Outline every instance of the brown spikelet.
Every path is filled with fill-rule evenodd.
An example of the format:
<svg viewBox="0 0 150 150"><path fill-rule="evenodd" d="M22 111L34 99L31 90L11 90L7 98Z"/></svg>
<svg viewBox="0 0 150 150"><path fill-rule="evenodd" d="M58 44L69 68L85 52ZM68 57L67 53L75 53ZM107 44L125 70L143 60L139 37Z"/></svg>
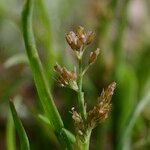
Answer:
<svg viewBox="0 0 150 150"><path fill-rule="evenodd" d="M72 117L74 121L74 124L76 132L76 136L78 136L81 140L83 137L85 132L85 128L84 123L81 116L77 113L78 112L73 109L75 108L72 108Z"/></svg>
<svg viewBox="0 0 150 150"><path fill-rule="evenodd" d="M72 71L68 71L65 67L61 67L61 66L57 64L54 66L54 70L57 72L58 76L58 82L62 87L67 86L65 87L69 87L75 90L78 90L78 87L76 82L77 78L76 72Z"/></svg>
<svg viewBox="0 0 150 150"><path fill-rule="evenodd" d="M87 34L86 44L88 44L86 45L90 44L94 41L95 37L95 32L89 31Z"/></svg>
<svg viewBox="0 0 150 150"><path fill-rule="evenodd" d="M95 33L91 31L85 32L85 30L82 26L78 26L76 29L76 32L74 32L72 31L67 34L66 34L65 38L66 36L66 40L67 42L73 50L78 51L79 51L82 49L80 48L84 46L82 45L87 45L93 42L95 37Z"/></svg>
<svg viewBox="0 0 150 150"><path fill-rule="evenodd" d="M95 62L100 52L100 49L98 47L95 51L90 53L88 64L91 64Z"/></svg>
<svg viewBox="0 0 150 150"><path fill-rule="evenodd" d="M114 82L108 86L105 90L103 90L100 96L99 98L98 96L98 104L96 106L95 105L93 109L88 112L87 121L88 125L90 128L94 128L98 123L103 121L107 118L109 113L111 109L111 99L115 89L116 85L116 83Z"/></svg>

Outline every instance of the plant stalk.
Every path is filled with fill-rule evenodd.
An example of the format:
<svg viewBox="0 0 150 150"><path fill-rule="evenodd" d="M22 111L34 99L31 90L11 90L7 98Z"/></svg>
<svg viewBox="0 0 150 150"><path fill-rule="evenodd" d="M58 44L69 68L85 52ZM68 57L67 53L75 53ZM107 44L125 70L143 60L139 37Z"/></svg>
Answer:
<svg viewBox="0 0 150 150"><path fill-rule="evenodd" d="M83 142L79 139L77 139L77 148L74 150L89 150L89 146L90 142L91 132L93 130L89 130L87 133L86 137L85 138L85 142Z"/></svg>
<svg viewBox="0 0 150 150"><path fill-rule="evenodd" d="M84 92L82 90L82 86L83 82L82 84L83 79L82 70L83 70L82 65L82 59L83 58L79 59L79 68L78 81L78 85L79 89L78 90L78 99L79 111L83 120L87 119L86 118L86 109L84 103Z"/></svg>
<svg viewBox="0 0 150 150"><path fill-rule="evenodd" d="M86 119L87 115L86 112L86 108L84 104L84 92L82 91L83 79L83 74L84 76L83 72L82 61L82 56L80 60L79 58L79 65L78 80L78 89L79 87L78 92L78 99L79 111L83 120L83 123L86 124ZM90 141L91 131L87 131L85 138L85 142L83 142L79 139L77 139L77 143L78 147L77 149L82 150L89 150L89 145Z"/></svg>

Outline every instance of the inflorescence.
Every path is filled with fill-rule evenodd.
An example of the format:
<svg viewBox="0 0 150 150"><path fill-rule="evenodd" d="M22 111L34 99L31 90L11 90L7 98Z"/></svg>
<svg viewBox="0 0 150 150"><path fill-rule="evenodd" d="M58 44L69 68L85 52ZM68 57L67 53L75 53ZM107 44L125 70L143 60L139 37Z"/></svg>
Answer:
<svg viewBox="0 0 150 150"><path fill-rule="evenodd" d="M98 125L98 123L102 122L107 118L109 113L111 109L111 100L116 86L116 82L112 82L107 88L103 90L101 94L98 98L98 101L96 105L88 112L86 112L86 118L82 118L81 112L79 113L75 110L73 106L72 111L72 117L74 121L74 124L76 132L76 136L82 141L84 141L86 136L88 133L90 131ZM82 77L88 69L96 60L100 52L99 48L95 49L97 50L91 52L89 56L87 66L80 72L79 70L77 73L75 68L74 71L69 71L64 67L62 67L58 64L55 65L54 68L58 75L58 80L59 84L63 87L68 87L78 92L81 92L79 88L78 79ZM81 61L85 50L89 44L90 44L94 41L95 37L95 33L91 31L86 32L83 27L79 26L74 33L73 31L72 31L67 34L66 35L66 40L69 45L75 54L79 62Z"/></svg>

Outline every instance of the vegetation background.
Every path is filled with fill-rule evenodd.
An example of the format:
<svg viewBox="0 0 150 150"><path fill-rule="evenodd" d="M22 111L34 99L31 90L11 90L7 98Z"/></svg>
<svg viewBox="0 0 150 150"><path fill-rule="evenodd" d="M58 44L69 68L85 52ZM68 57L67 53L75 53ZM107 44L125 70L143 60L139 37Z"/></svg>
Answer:
<svg viewBox="0 0 150 150"><path fill-rule="evenodd" d="M98 47L102 50L97 61L89 71L87 76L84 80L85 99L88 104L88 109L92 107L96 102L98 96L103 88L113 81L117 82L117 87L112 101L113 103L111 114L107 120L96 128L92 134L90 149L97 150L109 150L116 149L119 143L124 144L126 149L139 150L143 150L150 149L150 84L150 1L146 0L57 0L35 0L34 14L33 19L33 28L40 57L47 72L51 89L54 96L55 102L64 121L66 127L73 132L73 123L71 115L69 112L73 106L76 106L76 93L68 89L60 88L56 81L56 77L53 70L56 61L70 69L76 64L76 60L71 50L68 46L65 40L65 34L72 30L80 24L87 29L95 31L96 35L96 42L86 51L87 55ZM43 111L40 104L34 84L30 68L29 68L24 45L21 26L21 14L24 0L1 0L0 3L0 150L10 149L9 142L9 136L11 130L14 136L13 123L9 111L9 107L8 103L9 99L14 99L17 111L22 121L30 141L32 150L60 149L56 138L46 125L41 122L37 116L37 114ZM16 134L16 144L18 148L18 137Z"/></svg>

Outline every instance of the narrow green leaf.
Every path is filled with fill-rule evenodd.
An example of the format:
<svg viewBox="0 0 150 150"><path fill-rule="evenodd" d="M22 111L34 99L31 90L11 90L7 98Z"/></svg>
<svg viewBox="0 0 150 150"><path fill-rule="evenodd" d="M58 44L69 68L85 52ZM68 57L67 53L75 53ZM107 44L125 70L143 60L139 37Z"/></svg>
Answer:
<svg viewBox="0 0 150 150"><path fill-rule="evenodd" d="M65 134L70 142L73 143L75 143L76 140L74 134L73 134L68 130L64 128L62 128L62 134ZM38 116L41 121L47 125L50 125L50 123L48 119L48 118L43 115L39 114Z"/></svg>
<svg viewBox="0 0 150 150"><path fill-rule="evenodd" d="M48 84L48 81L46 77L47 77L45 73L42 65L37 51L33 33L32 26L32 20L33 4L34 0L26 0L26 3L25 3L22 15L22 25L24 41L27 54L32 72L37 90L41 103L44 109L46 115L49 120L49 121L54 132L62 146L64 148L72 149L72 145L68 139L67 135L65 134L64 133L62 137L62 128L64 128L63 122L57 109L55 104L54 103Z"/></svg>
<svg viewBox="0 0 150 150"><path fill-rule="evenodd" d="M20 119L19 118L17 114L17 112L14 105L12 101L9 102L10 107L14 122L15 126L16 129L19 137L21 148L21 150L30 150L29 141L27 135L23 126Z"/></svg>
<svg viewBox="0 0 150 150"><path fill-rule="evenodd" d="M15 138L14 125L12 115L9 109L7 122L6 131L6 144L7 150L16 150Z"/></svg>
<svg viewBox="0 0 150 150"><path fill-rule="evenodd" d="M45 0L38 0L36 1L37 5L37 10L39 18L40 23L42 26L43 27L41 31L42 33L42 35L44 34L44 37L42 36L42 38L41 38L43 46L44 46L45 51L44 54L45 52L45 56L44 67L50 84L50 87L52 87L54 82L52 78L48 78L54 75L53 68L53 67L55 63L55 51L53 49L53 39L52 32L51 21L48 15L48 13L47 9L45 5Z"/></svg>
<svg viewBox="0 0 150 150"><path fill-rule="evenodd" d="M49 121L48 118L40 114L38 116L41 121L46 124L51 126Z"/></svg>
<svg viewBox="0 0 150 150"><path fill-rule="evenodd" d="M76 139L74 135L75 134L73 134L68 130L64 128L61 130L65 133L63 134L66 134L68 138L71 143L75 143Z"/></svg>
<svg viewBox="0 0 150 150"><path fill-rule="evenodd" d="M44 70L39 57L38 52L37 52L34 38L32 28L32 18L33 4L33 0L27 0L24 6L24 9L22 14L23 32L24 39L27 55L29 60L35 83L38 92L39 98L40 96L41 103L45 111L48 118L51 123L53 130L58 131L56 130L60 130L63 126L63 123L56 107L53 101L48 84L48 82L46 78Z"/></svg>
<svg viewBox="0 0 150 150"><path fill-rule="evenodd" d="M147 104L150 103L150 93L148 92L149 93L142 98L134 109L130 116L129 115L129 119L128 119L124 129L120 136L122 136L118 139L120 139L117 149L118 150L125 150L129 149L127 148L129 144L130 139L132 131L133 128L135 124L137 119Z"/></svg>

